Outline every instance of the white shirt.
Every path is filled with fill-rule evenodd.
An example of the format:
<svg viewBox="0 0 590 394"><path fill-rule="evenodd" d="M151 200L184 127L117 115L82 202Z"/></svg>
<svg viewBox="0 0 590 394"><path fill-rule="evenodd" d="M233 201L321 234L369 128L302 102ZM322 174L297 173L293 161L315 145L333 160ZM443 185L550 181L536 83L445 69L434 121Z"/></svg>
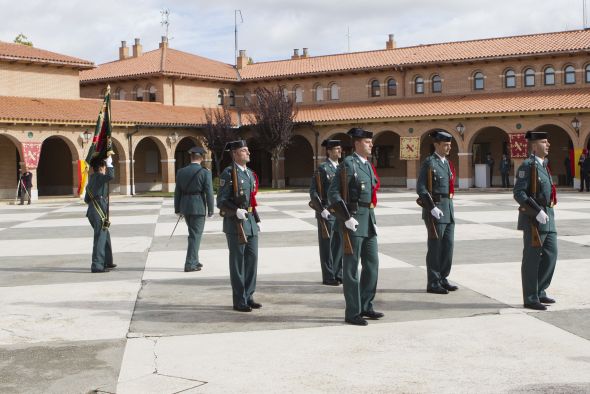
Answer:
<svg viewBox="0 0 590 394"><path fill-rule="evenodd" d="M237 163L235 163L237 167L241 170L245 172L247 167L246 166L242 166Z"/></svg>
<svg viewBox="0 0 590 394"><path fill-rule="evenodd" d="M535 155L535 158L542 167L544 164L544 159L541 158Z"/></svg>
<svg viewBox="0 0 590 394"><path fill-rule="evenodd" d="M338 166L338 162L336 161L334 161L330 159L328 159L330 163L331 163L334 168L337 168Z"/></svg>
<svg viewBox="0 0 590 394"><path fill-rule="evenodd" d="M359 155L355 152L354 154L360 159L363 164L364 164L368 161L367 160Z"/></svg>
<svg viewBox="0 0 590 394"><path fill-rule="evenodd" d="M436 152L434 153L440 158L443 163L445 163L446 159L445 157L441 156Z"/></svg>

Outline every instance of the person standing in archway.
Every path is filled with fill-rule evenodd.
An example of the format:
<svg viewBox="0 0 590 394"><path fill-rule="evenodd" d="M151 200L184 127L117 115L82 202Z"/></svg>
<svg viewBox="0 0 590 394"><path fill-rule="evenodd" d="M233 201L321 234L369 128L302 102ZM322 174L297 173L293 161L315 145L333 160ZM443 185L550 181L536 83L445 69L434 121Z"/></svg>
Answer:
<svg viewBox="0 0 590 394"><path fill-rule="evenodd" d="M490 187L493 187L493 176L495 161L492 156L491 153L487 153L486 160L486 164L488 165L490 172Z"/></svg>
<svg viewBox="0 0 590 394"><path fill-rule="evenodd" d="M334 179L342 153L342 149L340 140L335 140L327 139L322 142L321 146L326 148L327 159L320 164L316 172L312 178L309 192L310 194L312 208L316 211L316 216L318 227L318 239L322 277L322 284L331 286L338 286L342 281L342 246L340 234L335 226L335 217L331 215L327 209L328 201L327 193L331 183Z"/></svg>
<svg viewBox="0 0 590 394"><path fill-rule="evenodd" d="M579 191L583 193L584 187L584 183L585 185L587 178L587 174L585 173L584 164L586 162L588 154L588 150L584 149L581 154L579 158L578 162L580 177L580 187ZM586 190L588 191L588 186L586 183Z"/></svg>
<svg viewBox="0 0 590 394"><path fill-rule="evenodd" d="M503 154L502 157L500 164L500 170L502 181L502 187L507 189L510 185L509 184L509 174L511 167L511 162L507 155L508 154Z"/></svg>
<svg viewBox="0 0 590 394"><path fill-rule="evenodd" d="M211 171L201 165L205 151L202 147L193 147L188 151L190 155L191 164L179 170L176 176L176 183L174 195L174 204L175 212L179 217L184 217L189 232L187 252L184 267L184 272L200 271L204 265L199 261L199 250L205 223L205 214L210 218L214 216L214 201Z"/></svg>
<svg viewBox="0 0 590 394"><path fill-rule="evenodd" d="M451 284L447 279L451 271L454 243L454 211L453 202L455 174L453 167L448 158L451 148L452 135L441 129L433 131L430 135L434 143L435 152L425 159L421 167L417 184L418 203L423 207L422 217L425 222L428 232L426 263L427 269L427 292L437 294L447 294L451 291L458 291L458 286Z"/></svg>
<svg viewBox="0 0 590 394"><path fill-rule="evenodd" d="M28 201L28 205L32 204L31 203L32 175L30 171L27 170L21 174L19 178L19 187L20 201L19 205L23 205L26 197Z"/></svg>

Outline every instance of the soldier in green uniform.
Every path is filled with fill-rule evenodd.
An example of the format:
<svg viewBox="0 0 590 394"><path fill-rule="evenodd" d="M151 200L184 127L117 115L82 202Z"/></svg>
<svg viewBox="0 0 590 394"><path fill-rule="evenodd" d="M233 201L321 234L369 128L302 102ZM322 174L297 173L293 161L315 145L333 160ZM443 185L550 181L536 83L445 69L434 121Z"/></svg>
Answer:
<svg viewBox="0 0 590 394"><path fill-rule="evenodd" d="M451 284L447 279L450 273L452 264L454 241L454 211L453 207L454 181L454 171L452 165L447 158L451 148L452 135L441 129L436 129L430 135L434 143L435 152L426 158L421 167L417 184L417 192L422 208L422 218L425 222L429 234L427 244L426 264L427 268L427 293L446 294L450 291L458 290L458 286Z"/></svg>
<svg viewBox="0 0 590 394"><path fill-rule="evenodd" d="M176 184L174 196L174 201L175 213L180 216L184 217L186 223L189 231L187 252L184 267L184 272L200 271L203 265L199 260L198 254L205 223L205 215L212 217L214 213L214 201L211 171L201 165L205 151L202 147L194 147L189 150L191 160L191 164L179 170L176 176Z"/></svg>
<svg viewBox="0 0 590 394"><path fill-rule="evenodd" d="M547 296L546 290L550 285L556 264L557 256L557 238L553 207L557 203L556 192L546 160L550 144L547 139L547 132L540 132L530 131L525 134L529 144L529 152L533 152L530 158L526 159L518 169L516 180L513 191L514 199L520 204L518 222L518 229L523 231L523 240L524 244L521 271L524 304L525 308L537 310L547 310L545 304L553 304L555 300Z"/></svg>
<svg viewBox="0 0 590 394"><path fill-rule="evenodd" d="M350 324L365 326L369 323L363 318L378 319L385 315L373 309L373 302L376 292L379 265L376 221L374 211L376 200L376 193L378 186L378 178L368 158L371 154L373 133L359 128L353 128L347 133L354 141L354 153L344 159L338 168L328 190L328 201L330 205L330 212L336 214L336 224L341 232L344 252L343 265L343 290L346 304L345 315L345 321ZM360 276L358 271L359 261L362 267Z"/></svg>
<svg viewBox="0 0 590 394"><path fill-rule="evenodd" d="M104 273L117 266L113 263L112 248L109 230L108 211L108 182L114 178L114 169L112 163L112 157L109 156L105 159L93 159L90 164L93 169L93 173L89 178L84 199L88 206L86 215L94 231L91 271L93 273Z"/></svg>
<svg viewBox="0 0 590 394"><path fill-rule="evenodd" d="M324 285L338 286L342 281L342 247L340 235L335 226L335 217L331 215L327 209L327 193L330 185L335 175L339 164L338 160L341 158L342 150L340 140L333 140L327 139L322 142L322 146L326 148L327 158L318 168L311 181L310 191L310 196L312 200L319 198L322 210L316 213L316 217L318 224L318 242L319 246L322 275L322 280ZM327 237L323 232L327 231Z"/></svg>
<svg viewBox="0 0 590 394"><path fill-rule="evenodd" d="M250 312L263 306L255 301L253 297L256 287L259 221L255 208L253 198L257 188L255 175L246 165L250 160L250 154L245 140L238 140L227 144L226 149L231 151L233 163L222 171L217 198L217 206L220 210L223 217L223 231L226 235L229 252L229 267L233 298L233 309L242 312Z"/></svg>

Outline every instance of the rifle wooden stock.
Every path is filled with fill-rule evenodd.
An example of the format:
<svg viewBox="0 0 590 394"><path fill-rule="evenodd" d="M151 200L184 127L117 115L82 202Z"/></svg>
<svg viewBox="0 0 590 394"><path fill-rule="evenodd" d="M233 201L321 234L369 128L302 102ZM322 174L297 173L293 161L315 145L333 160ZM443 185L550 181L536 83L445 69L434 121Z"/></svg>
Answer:
<svg viewBox="0 0 590 394"><path fill-rule="evenodd" d="M311 200L308 205L315 211L317 215L318 225L321 231L322 239L329 239L329 232L327 226L326 221L321 215L322 210L323 212L324 207L322 206L320 198L316 194Z"/></svg>
<svg viewBox="0 0 590 394"><path fill-rule="evenodd" d="M431 213L427 210L426 214L428 219L427 220L427 230L429 239L440 239L436 228L436 224L433 217ZM433 196L433 171L431 167L429 167L427 177L427 189L430 195Z"/></svg>
<svg viewBox="0 0 590 394"><path fill-rule="evenodd" d="M531 246L537 248L541 247L541 240L538 225L536 218L531 218L531 235L532 233L531 242ZM531 166L530 179L530 185L532 197L535 198L538 192L537 175L536 157L533 157L533 165Z"/></svg>
<svg viewBox="0 0 590 394"><path fill-rule="evenodd" d="M232 220L235 220L239 244L247 244L247 238L244 230L242 220L236 217ZM238 183L236 166L233 162L232 169L232 181L234 197L238 202L239 196Z"/></svg>
<svg viewBox="0 0 590 394"><path fill-rule="evenodd" d="M344 162L340 167L340 189L342 200L347 204L349 203L348 198L348 180L346 168ZM344 254L347 255L353 255L353 249L350 237L349 231L342 222L341 228L343 236Z"/></svg>

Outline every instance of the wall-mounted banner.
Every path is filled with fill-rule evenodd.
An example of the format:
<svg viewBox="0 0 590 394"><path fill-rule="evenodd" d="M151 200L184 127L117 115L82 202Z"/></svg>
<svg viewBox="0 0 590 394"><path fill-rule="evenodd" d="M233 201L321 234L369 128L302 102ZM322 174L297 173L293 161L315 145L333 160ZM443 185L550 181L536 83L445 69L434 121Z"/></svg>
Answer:
<svg viewBox="0 0 590 394"><path fill-rule="evenodd" d="M40 156L41 148L41 142L22 142L23 153L23 160L25 164L26 169L31 170L36 169L38 165Z"/></svg>
<svg viewBox="0 0 590 394"><path fill-rule="evenodd" d="M509 134L510 144L511 158L528 158L527 149L527 142L525 138L525 133L521 133L517 134Z"/></svg>
<svg viewBox="0 0 590 394"><path fill-rule="evenodd" d="M419 160L420 154L420 137L400 137L400 160Z"/></svg>

